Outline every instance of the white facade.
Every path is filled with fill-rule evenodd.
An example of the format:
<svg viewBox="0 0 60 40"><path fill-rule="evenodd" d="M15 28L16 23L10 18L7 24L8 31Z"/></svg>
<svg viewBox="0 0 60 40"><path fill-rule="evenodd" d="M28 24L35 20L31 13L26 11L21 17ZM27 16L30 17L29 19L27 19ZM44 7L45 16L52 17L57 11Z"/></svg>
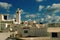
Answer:
<svg viewBox="0 0 60 40"><path fill-rule="evenodd" d="M19 7L16 12L16 23L19 24L21 23L21 14L22 10L19 10Z"/></svg>

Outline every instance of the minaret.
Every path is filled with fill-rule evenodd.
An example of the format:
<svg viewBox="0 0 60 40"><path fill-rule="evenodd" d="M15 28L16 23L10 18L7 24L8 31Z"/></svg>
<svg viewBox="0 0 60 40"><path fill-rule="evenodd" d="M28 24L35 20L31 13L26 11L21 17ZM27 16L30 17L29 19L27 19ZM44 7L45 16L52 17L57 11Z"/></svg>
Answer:
<svg viewBox="0 0 60 40"><path fill-rule="evenodd" d="M21 12L23 11L18 8L16 12L16 20L17 24L20 24L21 22Z"/></svg>

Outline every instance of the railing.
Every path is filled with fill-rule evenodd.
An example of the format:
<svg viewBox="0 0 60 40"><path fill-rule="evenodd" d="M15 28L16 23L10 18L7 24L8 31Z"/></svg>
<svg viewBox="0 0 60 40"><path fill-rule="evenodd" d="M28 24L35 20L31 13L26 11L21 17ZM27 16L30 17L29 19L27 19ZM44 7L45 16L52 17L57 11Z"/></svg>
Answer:
<svg viewBox="0 0 60 40"><path fill-rule="evenodd" d="M60 23L50 23L46 26L51 27L60 27Z"/></svg>

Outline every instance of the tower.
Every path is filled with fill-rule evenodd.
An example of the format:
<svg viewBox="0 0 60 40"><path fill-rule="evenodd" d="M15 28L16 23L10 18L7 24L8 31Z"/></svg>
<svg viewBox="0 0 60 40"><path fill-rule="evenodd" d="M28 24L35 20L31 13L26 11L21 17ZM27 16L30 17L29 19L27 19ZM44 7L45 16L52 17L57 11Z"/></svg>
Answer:
<svg viewBox="0 0 60 40"><path fill-rule="evenodd" d="M20 24L21 22L21 12L23 11L18 8L16 11L16 20L17 24Z"/></svg>

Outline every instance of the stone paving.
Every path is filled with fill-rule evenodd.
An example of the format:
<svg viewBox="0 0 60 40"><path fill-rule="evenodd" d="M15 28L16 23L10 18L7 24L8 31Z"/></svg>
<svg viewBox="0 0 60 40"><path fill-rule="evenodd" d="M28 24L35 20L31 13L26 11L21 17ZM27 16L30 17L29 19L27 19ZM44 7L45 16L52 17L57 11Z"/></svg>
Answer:
<svg viewBox="0 0 60 40"><path fill-rule="evenodd" d="M0 33L0 40L4 40L8 37L9 37L11 33Z"/></svg>

